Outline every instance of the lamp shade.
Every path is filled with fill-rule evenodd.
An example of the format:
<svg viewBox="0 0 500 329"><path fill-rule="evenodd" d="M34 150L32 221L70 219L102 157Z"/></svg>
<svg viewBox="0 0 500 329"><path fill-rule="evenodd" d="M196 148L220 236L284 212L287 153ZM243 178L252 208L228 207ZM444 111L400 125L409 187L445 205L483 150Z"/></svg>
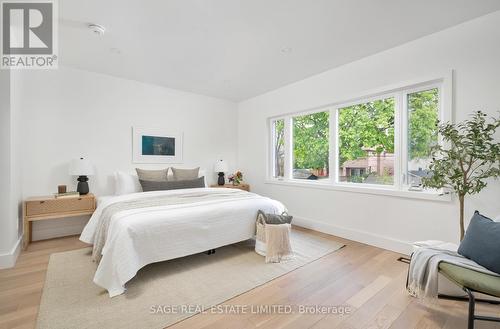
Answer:
<svg viewBox="0 0 500 329"><path fill-rule="evenodd" d="M214 171L217 172L226 172L228 171L228 167L227 162L226 162L223 160L219 160L215 163L214 167Z"/></svg>
<svg viewBox="0 0 500 329"><path fill-rule="evenodd" d="M73 159L70 164L69 174L71 175L80 176L84 176L93 175L94 173L93 167L90 161L83 158L78 158L80 159Z"/></svg>

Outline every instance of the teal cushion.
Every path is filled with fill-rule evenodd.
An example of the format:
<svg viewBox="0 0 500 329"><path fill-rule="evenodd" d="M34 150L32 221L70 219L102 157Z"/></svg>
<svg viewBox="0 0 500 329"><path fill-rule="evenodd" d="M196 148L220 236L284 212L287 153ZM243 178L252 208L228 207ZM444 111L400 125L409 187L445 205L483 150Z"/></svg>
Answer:
<svg viewBox="0 0 500 329"><path fill-rule="evenodd" d="M500 223L492 220L476 211L473 216L468 227L464 238L459 246L458 253L472 260L493 272L500 273Z"/></svg>

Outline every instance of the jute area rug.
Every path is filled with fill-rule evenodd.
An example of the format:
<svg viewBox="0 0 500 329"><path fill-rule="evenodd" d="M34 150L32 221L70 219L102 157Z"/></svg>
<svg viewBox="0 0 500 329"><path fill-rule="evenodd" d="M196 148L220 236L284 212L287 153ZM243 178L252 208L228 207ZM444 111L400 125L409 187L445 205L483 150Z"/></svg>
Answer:
<svg viewBox="0 0 500 329"><path fill-rule="evenodd" d="M37 329L100 328L164 328L193 315L203 309L207 309L292 271L343 247L341 243L300 230L292 230L292 244L295 254L295 259L282 263L265 264L265 259L254 252L254 244L251 240L217 249L216 253L210 256L203 253L177 259L149 265L141 269L135 278L127 283L125 293L111 299L105 290L95 285L92 280L97 265L90 260L91 248L86 248L68 252L51 254L37 321ZM179 313L180 305L187 307Z"/></svg>

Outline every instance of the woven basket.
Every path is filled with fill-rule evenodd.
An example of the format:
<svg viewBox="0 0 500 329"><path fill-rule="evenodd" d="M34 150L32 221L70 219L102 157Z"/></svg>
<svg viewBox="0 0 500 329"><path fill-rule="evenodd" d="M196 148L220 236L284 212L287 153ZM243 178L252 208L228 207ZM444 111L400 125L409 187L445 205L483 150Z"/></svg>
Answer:
<svg viewBox="0 0 500 329"><path fill-rule="evenodd" d="M265 214L259 211L256 222L256 237L255 250L259 255L266 256L266 243L265 224L266 226L265 219Z"/></svg>

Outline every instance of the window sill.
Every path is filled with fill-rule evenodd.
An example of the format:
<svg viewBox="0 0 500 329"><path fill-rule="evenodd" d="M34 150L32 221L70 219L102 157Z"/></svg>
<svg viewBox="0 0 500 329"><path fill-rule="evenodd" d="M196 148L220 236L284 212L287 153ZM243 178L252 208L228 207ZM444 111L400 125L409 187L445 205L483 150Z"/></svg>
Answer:
<svg viewBox="0 0 500 329"><path fill-rule="evenodd" d="M413 191L397 190L393 188L375 187L371 186L367 187L363 186L348 186L339 184L335 185L329 183L308 181L292 180L267 179L264 184L270 184L306 188L340 191L369 194L390 196L413 199L429 200L434 201L447 202L451 201L451 194L442 194L432 191Z"/></svg>

